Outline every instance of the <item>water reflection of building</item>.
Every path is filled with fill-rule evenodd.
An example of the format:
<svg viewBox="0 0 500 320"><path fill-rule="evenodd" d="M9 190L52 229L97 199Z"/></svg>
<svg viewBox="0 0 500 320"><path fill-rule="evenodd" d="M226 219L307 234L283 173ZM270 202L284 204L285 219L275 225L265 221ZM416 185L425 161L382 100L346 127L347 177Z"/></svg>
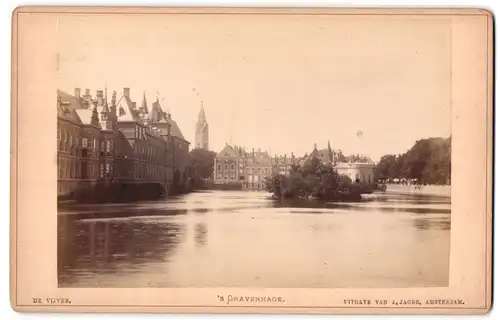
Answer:
<svg viewBox="0 0 500 320"><path fill-rule="evenodd" d="M195 240L196 244L201 245L201 246L206 244L207 241L208 231L207 225L204 223L197 223L195 226Z"/></svg>
<svg viewBox="0 0 500 320"><path fill-rule="evenodd" d="M81 221L62 216L59 220L58 259L58 269L59 281L61 285L72 283L72 278L81 275L106 272L126 272L147 263L165 261L176 249L185 236L185 226L169 222L152 223L137 221L132 222L128 221Z"/></svg>

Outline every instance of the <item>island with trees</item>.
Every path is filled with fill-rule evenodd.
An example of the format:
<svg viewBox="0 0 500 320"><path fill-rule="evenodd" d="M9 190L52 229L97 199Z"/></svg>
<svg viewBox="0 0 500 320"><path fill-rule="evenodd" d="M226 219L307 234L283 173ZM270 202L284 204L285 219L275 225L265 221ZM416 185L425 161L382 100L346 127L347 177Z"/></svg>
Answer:
<svg viewBox="0 0 500 320"><path fill-rule="evenodd" d="M266 190L271 193L277 198L286 199L294 198L297 199L313 199L329 201L358 201L362 199L361 195L364 193L371 193L373 189L372 185L361 183L357 181L353 183L348 176L339 174L331 164L324 164L320 159L314 158L302 165L294 165L288 174L274 174L266 180Z"/></svg>

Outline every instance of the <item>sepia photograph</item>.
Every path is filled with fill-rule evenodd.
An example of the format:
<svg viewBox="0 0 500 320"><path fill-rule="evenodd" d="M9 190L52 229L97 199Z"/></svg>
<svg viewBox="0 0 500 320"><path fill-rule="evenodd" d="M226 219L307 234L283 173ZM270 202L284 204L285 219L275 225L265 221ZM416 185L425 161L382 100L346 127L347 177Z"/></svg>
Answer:
<svg viewBox="0 0 500 320"><path fill-rule="evenodd" d="M450 62L451 39L448 19L368 18L369 22L361 27L355 20L336 17L326 18L295 17L261 18L259 24L233 25L238 17L182 19L152 17L139 27L127 17L114 17L111 26L106 15L91 17L70 16L58 18L59 61L57 103L58 220L58 279L60 287L299 287L303 288L370 287L427 287L448 285L451 199Z"/></svg>
<svg viewBox="0 0 500 320"><path fill-rule="evenodd" d="M120 289L151 290L155 289L188 290L177 296L174 290L167 297L176 305L286 307L292 303L297 307L320 307L429 308L488 308L489 207L485 207L489 194L490 99L488 83L491 16L485 11L455 12L341 11L260 10L158 9L87 10L62 8L39 16L50 32L50 86L43 87L44 111L28 117L42 117L50 134L30 128L50 154L42 156L47 165L39 167L40 196L47 202L45 223L53 225L43 236L51 251L46 283L52 288L48 297L78 306L73 293L94 301L125 306L132 303ZM326 292L323 300L295 290L330 290L341 293L330 306ZM471 287L474 298L449 291L457 289L457 280ZM16 220L36 230L35 222L18 214ZM33 304L44 305L44 293L32 294ZM155 295L148 290L151 304L169 305ZM35 41L44 31L34 31L22 41ZM475 39L477 51L466 50L468 39ZM25 79L25 90L42 91ZM473 259L460 265L469 250L474 250ZM201 294L189 305L188 292ZM461 255L455 255L459 241L465 245ZM24 232L31 242L39 236ZM38 156L33 145L30 158ZM299 296L311 298L298 304ZM402 294L383 293L401 289ZM26 22L25 30L37 26ZM44 68L40 57L36 68ZM36 21L28 14L24 21Z"/></svg>

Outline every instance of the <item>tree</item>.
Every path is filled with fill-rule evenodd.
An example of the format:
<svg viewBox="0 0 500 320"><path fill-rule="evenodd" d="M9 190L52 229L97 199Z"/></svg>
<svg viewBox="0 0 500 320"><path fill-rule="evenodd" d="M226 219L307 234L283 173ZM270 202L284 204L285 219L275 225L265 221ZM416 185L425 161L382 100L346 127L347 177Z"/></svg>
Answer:
<svg viewBox="0 0 500 320"><path fill-rule="evenodd" d="M375 168L375 179L387 179L391 177L393 177L397 175L398 166L398 162L396 156L397 155L385 155L383 156L382 156L379 162Z"/></svg>
<svg viewBox="0 0 500 320"><path fill-rule="evenodd" d="M360 184L354 185L349 177L337 173L332 166L323 164L319 159L314 158L303 165L299 166L292 166L288 175L275 175L266 180L266 190L278 197L289 198L299 198L312 196L318 199L329 200L333 201L338 200L359 200L362 190Z"/></svg>
<svg viewBox="0 0 500 320"><path fill-rule="evenodd" d="M449 184L451 180L451 137L449 138L436 138L420 139L406 152L397 156L393 155L386 155L381 158L375 169L375 174L377 178L406 179L415 179L422 184Z"/></svg>
<svg viewBox="0 0 500 320"><path fill-rule="evenodd" d="M216 154L215 152L208 150L198 148L190 151L189 156L190 164L193 168L194 174L193 178L198 179L207 179L212 177L214 168L214 161Z"/></svg>

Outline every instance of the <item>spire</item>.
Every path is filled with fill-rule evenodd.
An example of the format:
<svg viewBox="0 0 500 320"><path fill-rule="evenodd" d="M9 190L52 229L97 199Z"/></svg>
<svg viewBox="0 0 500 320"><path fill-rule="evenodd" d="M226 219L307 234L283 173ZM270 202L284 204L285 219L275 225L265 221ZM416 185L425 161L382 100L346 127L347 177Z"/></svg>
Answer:
<svg viewBox="0 0 500 320"><path fill-rule="evenodd" d="M330 142L328 139L328 146L327 150L328 154L328 163L332 164L334 161L334 156L333 152L331 148Z"/></svg>
<svg viewBox="0 0 500 320"><path fill-rule="evenodd" d="M201 101L201 106L198 118L198 123L201 123L199 124L206 122L206 117L203 104L203 101Z"/></svg>
<svg viewBox="0 0 500 320"><path fill-rule="evenodd" d="M107 89L107 86L105 86L105 90L104 103L107 107L108 104Z"/></svg>
<svg viewBox="0 0 500 320"><path fill-rule="evenodd" d="M99 120L97 106L97 100L96 102L95 100L94 105L92 112L91 120L91 124L95 126L99 126Z"/></svg>
<svg viewBox="0 0 500 320"><path fill-rule="evenodd" d="M141 107L142 111L142 112L147 113L149 113L147 104L146 99L146 95L144 90L143 93L143 98ZM157 98L158 100L158 97Z"/></svg>
<svg viewBox="0 0 500 320"><path fill-rule="evenodd" d="M318 144L314 143L314 150L317 150L317 145Z"/></svg>
<svg viewBox="0 0 500 320"><path fill-rule="evenodd" d="M109 113L108 101L107 92L107 86L105 86L104 100L103 107L102 111L100 112L105 113Z"/></svg>

